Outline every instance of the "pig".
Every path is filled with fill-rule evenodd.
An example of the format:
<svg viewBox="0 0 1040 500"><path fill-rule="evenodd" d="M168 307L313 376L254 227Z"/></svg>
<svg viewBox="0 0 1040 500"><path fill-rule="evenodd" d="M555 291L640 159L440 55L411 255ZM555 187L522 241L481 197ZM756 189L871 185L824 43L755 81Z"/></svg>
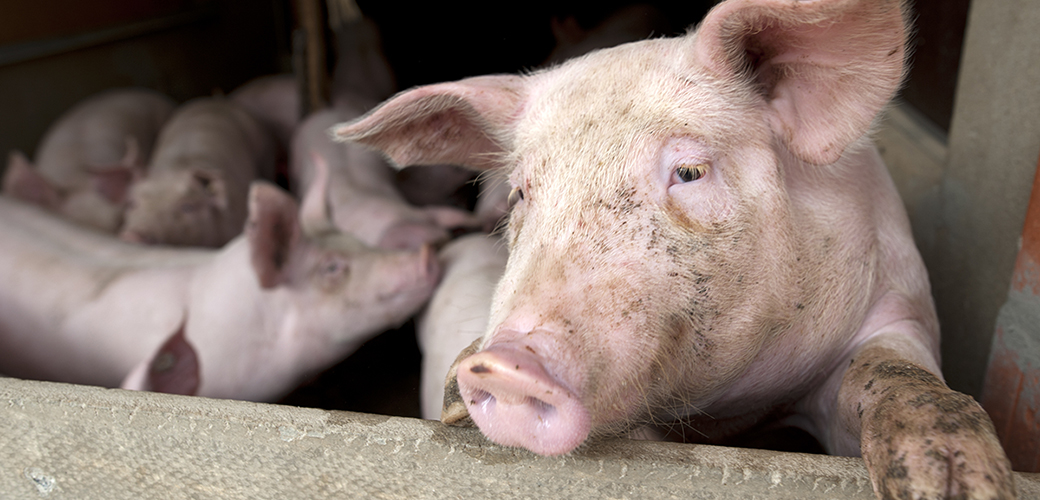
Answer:
<svg viewBox="0 0 1040 500"><path fill-rule="evenodd" d="M247 214L247 196L254 179L272 179L274 175L275 150L271 137L256 119L233 101L222 97L205 97L190 101L179 108L161 132L147 177L131 186L125 218L119 237L130 242L184 246L220 247L241 233Z"/></svg>
<svg viewBox="0 0 1040 500"><path fill-rule="evenodd" d="M332 77L331 91L333 106L339 106L345 104L349 106L360 98L375 104L391 96L397 89L396 78L383 51L381 37L378 27L371 19L363 17L355 4L352 15L347 15L343 23L334 30L337 55Z"/></svg>
<svg viewBox="0 0 1040 500"><path fill-rule="evenodd" d="M360 107L350 108L342 101L340 107L320 111L310 115L298 129L293 141L290 163L290 172L294 185L306 191L313 182L316 164L325 163L330 171L329 199L332 213L331 218L337 227L356 236L367 245L390 249L418 248L426 244L439 244L447 241L450 236L449 229L457 227L475 227L476 223L471 214L463 210L437 206L415 207L408 204L394 186L393 171L378 153L356 145L334 142L328 132L329 128L336 123L361 115Z"/></svg>
<svg viewBox="0 0 1040 500"><path fill-rule="evenodd" d="M868 133L882 108L892 98L903 78L909 15L897 0L729 0L716 5L695 30L680 38L646 40L596 52L549 69L522 76L491 75L420 87L398 95L360 119L335 127L337 137L381 150L398 165L448 163L508 171L514 199L505 233L510 257L494 295L484 338L457 365L458 396L471 419L491 441L545 455L564 455L599 437L620 434L639 425L681 418L708 442L719 442L758 425L779 421L805 428L832 454L863 456L878 498L1015 498L1013 475L987 415L970 396L951 390L943 381L938 359L939 331L926 270L913 241L905 209Z"/></svg>
<svg viewBox="0 0 1040 500"><path fill-rule="evenodd" d="M422 356L421 377L421 414L424 419L437 420L441 417L445 379L459 352L482 337L487 324L494 288L505 267L507 252L499 237L478 233L452 240L438 254L443 276L429 303L416 320L416 335Z"/></svg>
<svg viewBox="0 0 1040 500"><path fill-rule="evenodd" d="M7 196L34 203L83 225L108 233L115 233L121 224L127 191L131 183L142 175L160 129L174 111L175 104L172 99L156 91L142 88L125 88L106 91L87 98L64 113L46 132L35 155L35 165L23 154L17 151L10 154L3 182L3 193Z"/></svg>
<svg viewBox="0 0 1040 500"><path fill-rule="evenodd" d="M540 66L549 67L593 50L647 38L656 33L668 32L671 27L658 8L648 5L633 5L617 10L592 29L587 30L580 26L574 16L563 19L553 18L551 24L555 45L551 53ZM444 200L467 182L473 182L473 176L460 173L449 165L421 166L416 165L403 169L398 177L400 187L407 200L418 200L419 204L432 203L439 198ZM479 185L479 193L474 211L483 231L494 232L508 210L510 186L502 171L494 170L483 174L476 181Z"/></svg>
<svg viewBox="0 0 1040 500"><path fill-rule="evenodd" d="M278 74L259 77L251 80L236 89L228 95L230 99L249 112L268 129L277 142L278 148L282 151L287 151L294 131L302 119L301 89L297 80L293 74Z"/></svg>
<svg viewBox="0 0 1040 500"><path fill-rule="evenodd" d="M406 320L428 300L439 277L440 268L430 247L408 251L376 251L325 223L302 225L301 220L321 220L300 212L325 211L320 195L308 196L300 210L290 194L264 181L254 181L248 197L249 217L244 234L218 250L137 245L85 230L42 212L36 207L0 196L0 278L0 370L10 376L95 385L257 401L274 401L303 381L348 355L367 339Z"/></svg>
<svg viewBox="0 0 1040 500"><path fill-rule="evenodd" d="M654 6L645 4L627 5L612 13L596 26L590 29L584 29L573 15L562 19L554 17L551 21L551 28L555 42L553 50L542 65L546 66L558 64L591 51L647 38L655 33L659 34L671 31L670 24L662 12Z"/></svg>

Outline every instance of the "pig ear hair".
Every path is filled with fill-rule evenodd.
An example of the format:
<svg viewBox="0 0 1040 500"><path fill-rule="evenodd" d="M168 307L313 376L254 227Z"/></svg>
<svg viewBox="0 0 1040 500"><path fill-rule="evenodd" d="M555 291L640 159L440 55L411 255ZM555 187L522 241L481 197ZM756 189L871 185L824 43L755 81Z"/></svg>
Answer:
<svg viewBox="0 0 1040 500"><path fill-rule="evenodd" d="M4 195L49 209L57 209L61 203L62 196L49 180L37 171L25 155L18 151L12 151L9 155L6 170L3 177L2 190Z"/></svg>
<svg viewBox="0 0 1040 500"><path fill-rule="evenodd" d="M383 151L397 168L412 165L454 164L482 170L500 166L502 154L510 141L512 127L521 109L524 92L524 77L508 75L492 75L421 87L399 94L371 112L355 121L333 127L333 133L339 140L357 142Z"/></svg>
<svg viewBox="0 0 1040 500"><path fill-rule="evenodd" d="M262 288L269 289L284 283L286 267L292 250L301 237L298 219L298 209L295 200L287 193L274 185L264 181L255 181L251 187L249 197L249 217L244 231L249 242L251 263Z"/></svg>
<svg viewBox="0 0 1040 500"><path fill-rule="evenodd" d="M199 360L196 351L187 340L185 333L185 327L183 323L180 327L156 352L152 357L143 364L138 366L124 381L121 386L124 389L141 390L184 395L196 395L200 382Z"/></svg>
<svg viewBox="0 0 1040 500"><path fill-rule="evenodd" d="M772 129L797 157L812 164L822 165L836 162L848 146L868 131L876 115L898 89L903 77L907 38L902 0L825 0L798 2L787 0L733 0L722 4L709 13L697 31L695 53L702 64L721 77L750 75L767 102L767 115Z"/></svg>

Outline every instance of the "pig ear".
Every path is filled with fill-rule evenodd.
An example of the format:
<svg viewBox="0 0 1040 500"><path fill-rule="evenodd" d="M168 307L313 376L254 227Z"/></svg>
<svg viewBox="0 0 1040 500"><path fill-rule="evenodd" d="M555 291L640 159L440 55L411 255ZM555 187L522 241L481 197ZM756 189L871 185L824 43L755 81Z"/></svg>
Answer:
<svg viewBox="0 0 1040 500"><path fill-rule="evenodd" d="M896 91L902 80L906 38L901 2L897 0L836 0L832 1L750 0L731 0L710 11L696 33L695 50L697 57L709 70L724 78L745 74L753 78L767 104L767 113L772 129L797 157L810 163L821 165L836 162L847 146L867 132L875 116Z"/></svg>
<svg viewBox="0 0 1040 500"><path fill-rule="evenodd" d="M269 289L284 283L286 279L286 267L292 250L301 237L298 216L297 204L288 193L269 183L262 181L255 181L251 187L249 197L249 216L245 230L250 249L251 263L262 288Z"/></svg>
<svg viewBox="0 0 1040 500"><path fill-rule="evenodd" d="M125 138L125 146L126 146L124 155L120 162L120 164L126 167L144 167L144 161L141 157L140 147L136 138L128 134Z"/></svg>
<svg viewBox="0 0 1040 500"><path fill-rule="evenodd" d="M524 79L518 76L497 75L471 78L456 82L431 85L403 92L354 122L339 125L333 128L334 135L341 140L357 142L383 151L398 168L411 165L453 164L478 169L485 169L501 166L501 155L509 146L512 127L522 107L524 91Z"/></svg>
<svg viewBox="0 0 1040 500"><path fill-rule="evenodd" d="M195 350L187 340L183 323L180 328L161 346L152 357L136 367L126 378L120 386L124 389L152 391L173 394L196 395L200 382L199 361Z"/></svg>
<svg viewBox="0 0 1040 500"><path fill-rule="evenodd" d="M28 159L20 151L13 151L9 155L7 167L3 177L3 194L7 196L50 209L56 209L61 203L62 196L54 186L41 174L36 170Z"/></svg>
<svg viewBox="0 0 1040 500"><path fill-rule="evenodd" d="M131 184L144 177L141 167L120 165L102 167L91 167L87 169L94 190L106 199L114 204L120 205L126 202Z"/></svg>
<svg viewBox="0 0 1040 500"><path fill-rule="evenodd" d="M311 183L304 194L300 210L299 219L302 226L302 230L305 235L314 236L335 231L335 227L329 214L328 198L329 168L327 161L316 153L311 155L311 163L314 170Z"/></svg>

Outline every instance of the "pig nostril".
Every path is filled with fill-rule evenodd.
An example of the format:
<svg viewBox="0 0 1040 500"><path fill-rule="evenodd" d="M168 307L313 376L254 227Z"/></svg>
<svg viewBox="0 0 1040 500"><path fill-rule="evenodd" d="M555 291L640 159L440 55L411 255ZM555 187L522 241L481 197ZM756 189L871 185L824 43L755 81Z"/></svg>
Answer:
<svg viewBox="0 0 1040 500"><path fill-rule="evenodd" d="M483 390L479 390L474 393L472 398L468 401L470 406L476 405L480 405L485 412L496 402L496 398L489 392Z"/></svg>
<svg viewBox="0 0 1040 500"><path fill-rule="evenodd" d="M530 406L535 409L539 419L544 421L543 417L552 417L556 412L556 407L544 401L530 396L528 399Z"/></svg>

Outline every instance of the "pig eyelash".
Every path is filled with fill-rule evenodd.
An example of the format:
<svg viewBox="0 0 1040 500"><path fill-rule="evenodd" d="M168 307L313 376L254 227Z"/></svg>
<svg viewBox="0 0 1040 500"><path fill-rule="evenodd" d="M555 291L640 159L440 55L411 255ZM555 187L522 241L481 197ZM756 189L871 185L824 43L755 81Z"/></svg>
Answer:
<svg viewBox="0 0 1040 500"><path fill-rule="evenodd" d="M524 197L523 191L518 187L513 187L508 195L507 202L509 206L515 205L519 201L523 201Z"/></svg>
<svg viewBox="0 0 1040 500"><path fill-rule="evenodd" d="M685 163L678 166L675 171L674 176L677 183L686 183L695 181L704 177L707 173L708 165L704 163L693 165Z"/></svg>

